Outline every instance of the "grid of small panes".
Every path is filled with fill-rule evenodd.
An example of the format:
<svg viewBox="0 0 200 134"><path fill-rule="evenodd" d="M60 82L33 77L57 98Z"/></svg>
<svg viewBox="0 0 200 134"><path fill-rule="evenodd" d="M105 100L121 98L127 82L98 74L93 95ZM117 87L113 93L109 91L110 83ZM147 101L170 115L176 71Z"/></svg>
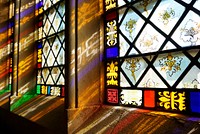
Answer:
<svg viewBox="0 0 200 134"><path fill-rule="evenodd" d="M38 22L36 28L38 31L37 52L38 53L37 60L37 66L38 70L37 75L37 85L36 92L39 94L51 95L56 96L64 96L65 74L65 35L64 28L65 30L65 4L64 0L36 0L36 13L35 13L38 19Z"/></svg>
<svg viewBox="0 0 200 134"><path fill-rule="evenodd" d="M104 15L105 29L104 33L105 63L105 81L106 103L114 105L118 105L127 106L182 113L187 114L193 113L199 115L200 113L200 31L200 0L118 0L104 0Z"/></svg>

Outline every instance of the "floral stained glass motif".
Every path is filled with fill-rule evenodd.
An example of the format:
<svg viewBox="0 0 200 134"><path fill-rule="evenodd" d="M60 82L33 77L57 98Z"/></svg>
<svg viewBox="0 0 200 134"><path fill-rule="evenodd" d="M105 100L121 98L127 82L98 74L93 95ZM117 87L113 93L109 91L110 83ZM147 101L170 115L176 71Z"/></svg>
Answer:
<svg viewBox="0 0 200 134"><path fill-rule="evenodd" d="M160 107L163 107L164 109L171 110L185 111L186 109L186 105L185 100L186 102L186 97L185 92L177 92L171 91L173 92L167 91L161 91L163 92L158 92L159 97L158 100L159 98L159 103L158 103Z"/></svg>
<svg viewBox="0 0 200 134"><path fill-rule="evenodd" d="M186 17L185 18L175 32L172 37L181 47L189 46L193 46L200 45L200 16L191 11L186 15Z"/></svg>
<svg viewBox="0 0 200 134"><path fill-rule="evenodd" d="M167 1L161 1L160 5L159 6L156 10L154 14L153 15L150 20L157 26L167 34L172 30L173 26L175 26L176 23L179 19L183 13L185 9L185 8L173 0L169 0Z"/></svg>
<svg viewBox="0 0 200 134"><path fill-rule="evenodd" d="M154 63L154 65L157 70L166 81L172 86L180 76L187 67L189 65L190 61L186 56L181 53L167 53L169 54L164 54L160 55Z"/></svg>
<svg viewBox="0 0 200 134"><path fill-rule="evenodd" d="M158 0L143 0L139 2L137 2L137 3L133 5L141 14L147 18L151 12L155 5L157 1Z"/></svg>
<svg viewBox="0 0 200 134"><path fill-rule="evenodd" d="M109 46L115 46L117 42L117 24L116 20L112 20L108 22L107 21L106 34L107 37L106 38L108 47Z"/></svg>
<svg viewBox="0 0 200 134"><path fill-rule="evenodd" d="M144 20L139 17L139 15L138 15L131 9L129 9L129 10L122 22L120 26L120 29L125 36L126 34L126 36L129 40L131 42L134 40L135 36L136 36L143 25L144 24ZM120 15L118 16L120 17L122 15L124 15L122 14ZM123 8L122 10L124 10Z"/></svg>
<svg viewBox="0 0 200 134"><path fill-rule="evenodd" d="M157 31L151 26L149 25L147 25L140 36L136 42L136 47L139 49L141 53L145 53L154 52L158 51L164 41L165 38Z"/></svg>
<svg viewBox="0 0 200 134"><path fill-rule="evenodd" d="M140 77L143 73L147 66L146 61L145 63L144 59L140 58L127 58L129 59L125 59L125 61L123 63L121 67L122 69L126 74L129 79L132 83L133 84L135 84ZM123 79L120 80L122 81L120 82L125 83L127 82L123 82Z"/></svg>
<svg viewBox="0 0 200 134"><path fill-rule="evenodd" d="M117 67L118 63L119 62L110 62L112 63L108 63L107 66L107 72L106 77L107 75L107 86L111 85L118 86L118 65Z"/></svg>

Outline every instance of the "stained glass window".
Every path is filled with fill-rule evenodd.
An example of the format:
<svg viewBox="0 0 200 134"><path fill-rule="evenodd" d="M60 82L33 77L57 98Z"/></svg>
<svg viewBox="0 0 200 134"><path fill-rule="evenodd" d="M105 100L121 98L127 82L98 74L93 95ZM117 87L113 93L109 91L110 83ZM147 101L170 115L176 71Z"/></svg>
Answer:
<svg viewBox="0 0 200 134"><path fill-rule="evenodd" d="M38 15L38 26L37 24L38 34L37 49L38 53L37 66L38 70L37 79L37 85L36 92L39 94L51 95L56 96L64 96L65 74L65 31L64 33L65 25L65 5L64 0L37 0L36 9L36 15Z"/></svg>
<svg viewBox="0 0 200 134"><path fill-rule="evenodd" d="M200 114L199 104L198 106L199 101L200 79L200 12L199 8L200 4L200 0L184 0L180 1L174 0L163 0L159 1L155 0L148 1L140 0L104 0L105 14L104 41L106 70L105 73L105 82L106 100L108 104L155 109L165 111L170 111L189 114L190 113Z"/></svg>

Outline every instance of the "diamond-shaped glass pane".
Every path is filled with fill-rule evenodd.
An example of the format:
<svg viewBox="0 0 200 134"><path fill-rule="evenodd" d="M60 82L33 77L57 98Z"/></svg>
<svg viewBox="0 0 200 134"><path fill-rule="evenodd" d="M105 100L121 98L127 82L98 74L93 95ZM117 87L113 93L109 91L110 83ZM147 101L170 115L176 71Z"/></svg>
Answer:
<svg viewBox="0 0 200 134"><path fill-rule="evenodd" d="M128 78L132 83L134 85L138 80L141 76L147 67L147 63L145 62L143 58L130 58L126 59L123 63L121 67L124 72ZM121 79L121 81L122 83L126 83L126 81L122 81L124 79Z"/></svg>
<svg viewBox="0 0 200 134"><path fill-rule="evenodd" d="M148 24L143 31L140 36L137 40L136 42L136 46L140 51L141 53L145 53L154 52L158 51L161 46L163 43L165 38L157 31L150 25Z"/></svg>
<svg viewBox="0 0 200 134"><path fill-rule="evenodd" d="M156 73L152 70L154 69L149 69L148 71L143 78L138 86L138 87L153 88L167 88L166 86Z"/></svg>
<svg viewBox="0 0 200 134"><path fill-rule="evenodd" d="M180 25L175 32L172 37L174 40L175 41L182 47L191 46L200 45L200 16L195 13L192 11L190 11L185 17L183 21L182 21Z"/></svg>
<svg viewBox="0 0 200 134"><path fill-rule="evenodd" d="M137 3L133 5L143 16L148 17L155 5L157 1L158 0L142 0L144 1L137 2Z"/></svg>
<svg viewBox="0 0 200 134"><path fill-rule="evenodd" d="M49 76L49 72L50 74L49 69L42 69L42 74L43 82L46 83L47 83L47 79Z"/></svg>
<svg viewBox="0 0 200 134"><path fill-rule="evenodd" d="M177 80L187 67L189 65L190 61L183 53L170 53L168 54L163 54L159 55L155 62L154 61L154 66L163 78L172 86Z"/></svg>
<svg viewBox="0 0 200 134"><path fill-rule="evenodd" d="M195 4L194 5L195 8L199 10L200 10L199 8L200 6L200 0L196 0Z"/></svg>
<svg viewBox="0 0 200 134"><path fill-rule="evenodd" d="M169 34L169 33L175 25L176 23L179 19L183 13L185 9L186 8L182 6L173 0L169 0L165 1L162 1L159 6L156 10L154 14L153 15L150 20L158 27L162 30L167 34Z"/></svg>
<svg viewBox="0 0 200 134"><path fill-rule="evenodd" d="M133 41L136 35L137 35L144 23L144 20L131 9L130 9L123 20L120 26L120 29L121 31L129 40L131 42Z"/></svg>
<svg viewBox="0 0 200 134"><path fill-rule="evenodd" d="M197 66L193 66L183 79L177 87L178 88L191 88L198 89L196 88L200 89L200 70Z"/></svg>

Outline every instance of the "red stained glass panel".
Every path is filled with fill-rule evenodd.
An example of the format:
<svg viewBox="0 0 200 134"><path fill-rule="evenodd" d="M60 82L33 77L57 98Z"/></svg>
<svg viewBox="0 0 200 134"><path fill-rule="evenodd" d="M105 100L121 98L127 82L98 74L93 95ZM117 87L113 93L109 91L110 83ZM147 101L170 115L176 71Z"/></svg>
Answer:
<svg viewBox="0 0 200 134"><path fill-rule="evenodd" d="M118 103L118 90L116 89L108 89L107 92L107 102L112 103Z"/></svg>
<svg viewBox="0 0 200 134"><path fill-rule="evenodd" d="M145 90L144 93L144 107L148 107L152 108L155 107L155 91L151 90Z"/></svg>

